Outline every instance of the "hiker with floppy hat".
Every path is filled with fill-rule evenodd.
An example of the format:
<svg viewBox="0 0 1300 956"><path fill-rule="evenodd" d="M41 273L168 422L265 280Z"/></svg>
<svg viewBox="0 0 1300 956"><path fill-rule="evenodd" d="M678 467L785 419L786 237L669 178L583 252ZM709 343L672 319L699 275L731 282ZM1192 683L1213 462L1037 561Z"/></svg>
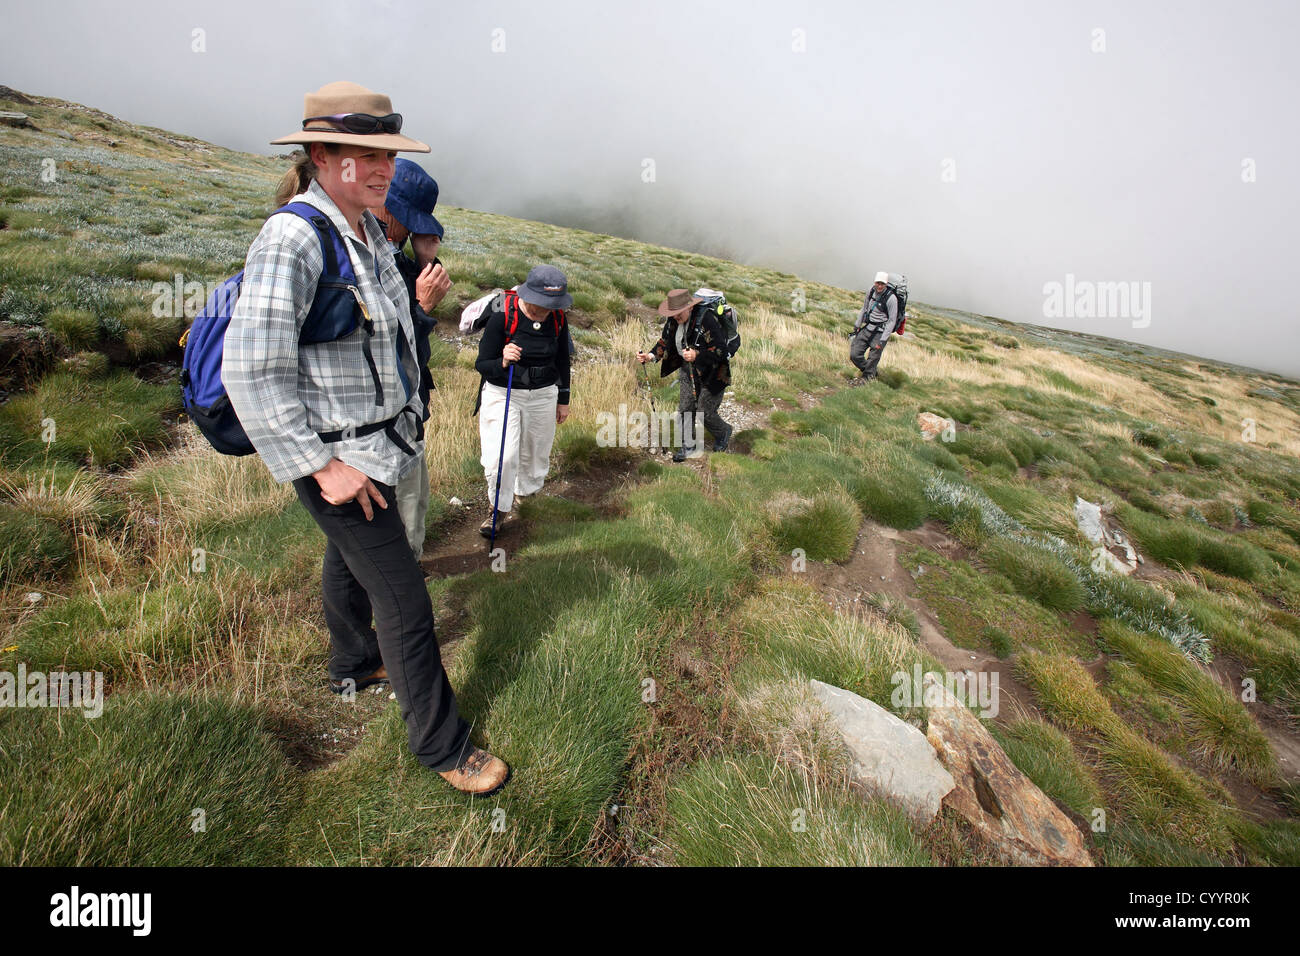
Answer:
<svg viewBox="0 0 1300 956"><path fill-rule="evenodd" d="M331 689L340 694L388 681L399 703L413 754L459 790L482 796L502 787L511 773L505 762L473 745L441 662L430 599L396 506L395 487L423 456L422 402L407 289L372 209L384 205L398 150L429 152L427 145L401 135L402 119L385 96L351 83L334 82L306 96L301 130L272 142L304 144L315 169L314 179L297 198L319 215L271 215L248 251L240 294L225 334L223 376L229 399L251 443L278 482L292 482L300 501L327 537L321 584L330 638ZM329 305L328 322L319 320L317 299ZM302 336L309 315L313 335Z"/></svg>
<svg viewBox="0 0 1300 956"><path fill-rule="evenodd" d="M406 284L416 341L416 355L420 378L419 388L425 422L429 417L429 395L434 386L428 367L431 334L437 320L429 314L442 301L452 283L437 255L444 232L443 226L432 214L438 195L438 183L422 168L409 160L398 158L384 205L373 210L392 246L395 263ZM429 496L429 474L427 460L421 455L419 463L400 480L396 491L398 510L407 529L412 550L418 559L422 555ZM409 237L413 258L403 250Z"/></svg>
<svg viewBox="0 0 1300 956"><path fill-rule="evenodd" d="M731 379L724 334L716 318L707 310L697 311L695 307L703 301L682 288L670 291L657 310L666 320L659 339L649 352L639 351L636 356L641 363L662 360L661 379L677 369L679 382L679 423L683 445L674 450L672 460L679 463L697 452L695 429L697 413L714 439L714 451L725 452L734 429L719 416L718 409L724 392Z"/></svg>
<svg viewBox="0 0 1300 956"><path fill-rule="evenodd" d="M868 381L877 378L877 369L886 343L898 325L902 313L898 296L889 290L890 277L888 272L877 272L872 288L868 291L851 339L850 360L861 372L861 380Z"/></svg>
<svg viewBox="0 0 1300 956"><path fill-rule="evenodd" d="M485 537L494 538L497 531L517 520L514 501L540 492L548 473L556 426L568 419L570 399L570 334L565 312L572 304L564 273L552 265L535 265L522 285L496 295L487 305L476 367L482 376L478 405L482 465L486 478L490 511L479 532Z"/></svg>

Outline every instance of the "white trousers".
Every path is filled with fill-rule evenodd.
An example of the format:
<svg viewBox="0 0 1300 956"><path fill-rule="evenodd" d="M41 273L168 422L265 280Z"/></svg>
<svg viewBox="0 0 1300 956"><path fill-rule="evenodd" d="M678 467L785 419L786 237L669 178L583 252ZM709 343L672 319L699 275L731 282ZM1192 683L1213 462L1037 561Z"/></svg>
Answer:
<svg viewBox="0 0 1300 956"><path fill-rule="evenodd" d="M558 385L533 390L511 389L508 421L506 428L500 491L499 510L505 512L512 509L515 495L531 495L541 490L549 470L549 460L555 434ZM486 477L489 508L495 497L498 462L500 456L507 389L485 382L479 414L481 462Z"/></svg>

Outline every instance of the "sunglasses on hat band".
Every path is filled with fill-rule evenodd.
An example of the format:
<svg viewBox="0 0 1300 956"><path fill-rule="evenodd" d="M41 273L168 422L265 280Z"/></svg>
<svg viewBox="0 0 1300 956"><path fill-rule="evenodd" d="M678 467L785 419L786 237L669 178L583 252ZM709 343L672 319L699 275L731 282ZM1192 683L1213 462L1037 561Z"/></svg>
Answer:
<svg viewBox="0 0 1300 956"><path fill-rule="evenodd" d="M312 117L303 120L303 129L307 131L307 124L316 121L326 121L332 123L347 132L362 135L381 133L396 134L400 132L403 118L401 114L393 113L383 117L362 113L351 113Z"/></svg>

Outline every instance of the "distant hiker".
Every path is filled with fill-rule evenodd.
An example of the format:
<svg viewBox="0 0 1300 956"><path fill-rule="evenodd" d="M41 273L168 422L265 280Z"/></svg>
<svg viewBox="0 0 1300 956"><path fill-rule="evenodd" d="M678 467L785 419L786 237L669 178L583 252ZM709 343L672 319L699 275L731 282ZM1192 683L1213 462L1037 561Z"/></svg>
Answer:
<svg viewBox="0 0 1300 956"><path fill-rule="evenodd" d="M415 336L416 354L420 377L419 389L425 422L429 417L429 398L433 385L428 363L431 352L429 339L437 320L428 314L442 301L450 287L451 281L437 255L444 232L443 226L432 214L439 192L437 182L417 164L398 157L384 206L373 210L391 243L395 262L406 284ZM399 481L396 491L398 510L407 529L409 540L417 559L422 555L430 489L427 459L421 454L418 464ZM414 259L403 251L409 236Z"/></svg>
<svg viewBox="0 0 1300 956"><path fill-rule="evenodd" d="M676 289L669 292L657 310L666 320L659 339L649 352L639 351L636 358L643 363L662 360L660 378L678 370L679 390L678 419L682 444L674 450L672 461L681 462L696 452L695 437L697 413L714 439L714 451L725 452L734 429L717 414L726 387L731 381L726 337L712 311L695 309L703 300L684 289Z"/></svg>
<svg viewBox="0 0 1300 956"><path fill-rule="evenodd" d="M548 473L556 426L568 419L570 399L570 334L565 312L572 304L565 274L554 266L538 265L530 271L524 284L496 295L487 305L480 319L485 318L476 366L482 377L478 406L481 452L490 510L479 531L485 537L492 537L494 515L497 531L517 520L514 501L540 492ZM510 392L508 424L505 415L508 387ZM499 461L500 465L499 502L496 498Z"/></svg>
<svg viewBox="0 0 1300 956"><path fill-rule="evenodd" d="M886 272L877 272L872 288L868 291L851 339L850 358L853 364L860 369L863 381L877 378L877 369L885 346L904 314L905 299L890 282L890 275Z"/></svg>
<svg viewBox="0 0 1300 956"><path fill-rule="evenodd" d="M407 290L377 219L368 211L384 203L398 150L429 152L428 146L400 134L402 119L385 95L341 81L306 95L302 129L272 143L304 143L315 168L314 179L296 199L320 211L312 220L289 214L271 215L248 251L241 291L225 335L223 375L230 400L250 440L277 482L292 482L300 501L327 537L321 585L331 642L331 689L340 694L389 680L399 703L413 754L457 789L474 794L494 793L510 778L507 764L473 745L440 659L430 598L396 506L395 486L423 455L422 405ZM315 332L311 338L299 338L305 326Z"/></svg>

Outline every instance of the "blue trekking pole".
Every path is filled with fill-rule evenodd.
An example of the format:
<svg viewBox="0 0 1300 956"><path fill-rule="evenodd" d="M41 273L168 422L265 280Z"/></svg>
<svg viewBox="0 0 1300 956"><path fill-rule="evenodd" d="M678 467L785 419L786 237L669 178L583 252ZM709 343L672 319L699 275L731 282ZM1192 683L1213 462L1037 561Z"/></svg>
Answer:
<svg viewBox="0 0 1300 956"><path fill-rule="evenodd" d="M492 518L492 524L489 542L489 552L493 551L497 524L497 519L506 437L508 426L508 416L513 375L514 363L510 362L508 371L507 388L501 445L500 449Z"/></svg>

